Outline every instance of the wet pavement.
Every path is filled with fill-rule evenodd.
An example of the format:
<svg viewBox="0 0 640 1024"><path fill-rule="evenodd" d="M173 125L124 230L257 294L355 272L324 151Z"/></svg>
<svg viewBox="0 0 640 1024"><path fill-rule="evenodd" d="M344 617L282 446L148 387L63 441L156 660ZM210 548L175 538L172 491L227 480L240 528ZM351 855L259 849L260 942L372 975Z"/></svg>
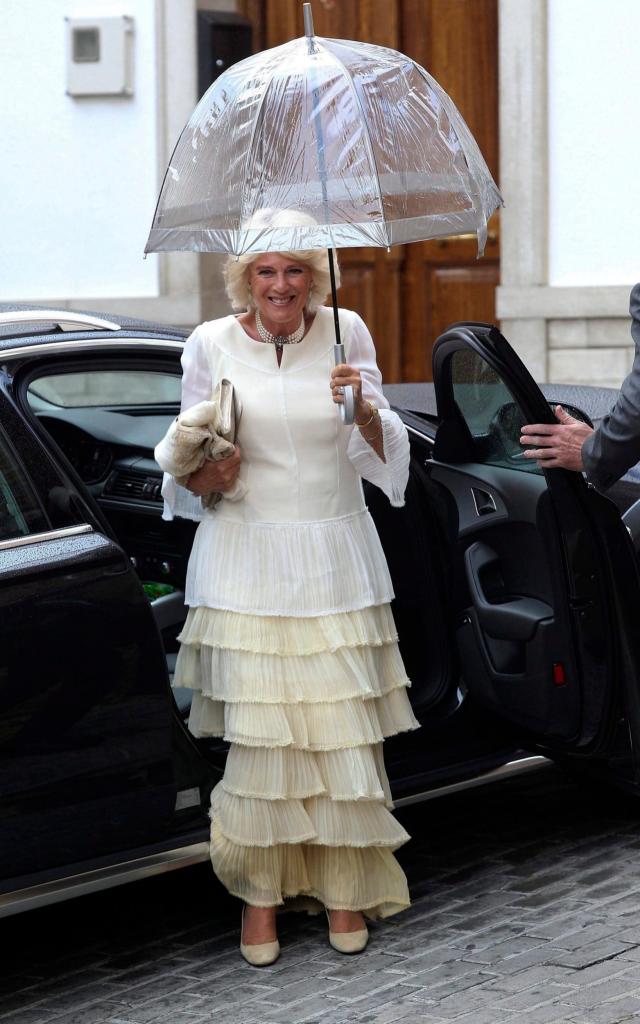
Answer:
<svg viewBox="0 0 640 1024"><path fill-rule="evenodd" d="M419 1024L611 1024L640 1018L640 801L574 784L553 769L405 809L397 815L414 837L398 854L409 876L413 905L407 912L370 927L371 939L365 954L345 958L327 946L325 920L291 913L280 917L281 958L270 968L251 968L238 955L240 905L223 892L204 865L3 920L0 924L4 971L0 987L0 1024L317 1024Z"/></svg>

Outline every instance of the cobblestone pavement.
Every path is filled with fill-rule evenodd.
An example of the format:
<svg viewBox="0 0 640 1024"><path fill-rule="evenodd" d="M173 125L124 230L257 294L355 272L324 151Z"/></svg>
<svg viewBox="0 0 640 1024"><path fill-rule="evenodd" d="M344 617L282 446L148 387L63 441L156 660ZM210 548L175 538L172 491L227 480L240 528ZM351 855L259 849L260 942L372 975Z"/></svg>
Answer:
<svg viewBox="0 0 640 1024"><path fill-rule="evenodd" d="M324 920L289 913L280 919L281 959L270 968L251 968L238 954L239 905L214 885L207 865L4 920L0 929L4 968L0 991L0 1024L304 1024L419 1024L554 1024L615 1024L640 1017L640 802L572 785L554 769L411 808L398 815L415 838L399 854L411 882L413 906L406 912L371 928L371 941L365 954L346 958L327 947Z"/></svg>

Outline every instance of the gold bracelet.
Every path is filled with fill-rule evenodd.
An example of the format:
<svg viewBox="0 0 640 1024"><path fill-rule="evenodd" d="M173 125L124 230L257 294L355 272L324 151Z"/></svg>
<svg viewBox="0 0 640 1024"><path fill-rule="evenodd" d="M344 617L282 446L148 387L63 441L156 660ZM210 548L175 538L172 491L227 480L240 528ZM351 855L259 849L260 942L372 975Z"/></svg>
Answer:
<svg viewBox="0 0 640 1024"><path fill-rule="evenodd" d="M367 427L374 419L378 413L377 407L367 400L367 403L371 412L370 418L366 422L361 424L356 421L356 425L361 429Z"/></svg>

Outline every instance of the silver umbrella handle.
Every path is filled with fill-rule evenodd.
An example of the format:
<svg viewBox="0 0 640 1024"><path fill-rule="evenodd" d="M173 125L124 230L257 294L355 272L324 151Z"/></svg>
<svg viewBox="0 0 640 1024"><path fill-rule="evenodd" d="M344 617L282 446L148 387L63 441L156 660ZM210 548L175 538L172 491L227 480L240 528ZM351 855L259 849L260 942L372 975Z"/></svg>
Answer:
<svg viewBox="0 0 640 1024"><path fill-rule="evenodd" d="M349 425L354 423L355 413L355 403L353 386L345 386L343 396L343 403L339 405L342 420L345 425ZM345 346L341 343L334 345L334 349L335 365L343 364L346 360Z"/></svg>

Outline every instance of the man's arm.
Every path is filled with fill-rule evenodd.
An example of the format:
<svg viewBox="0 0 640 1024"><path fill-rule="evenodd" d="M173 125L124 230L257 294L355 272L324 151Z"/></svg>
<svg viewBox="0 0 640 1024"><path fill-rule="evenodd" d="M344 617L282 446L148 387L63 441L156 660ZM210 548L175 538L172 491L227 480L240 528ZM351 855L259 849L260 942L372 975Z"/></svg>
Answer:
<svg viewBox="0 0 640 1024"><path fill-rule="evenodd" d="M604 490L625 474L628 469L640 460L640 284L636 284L631 292L630 311L632 318L631 331L636 350L632 368L622 385L617 401L609 414L604 417L598 429L585 441L582 451L583 464L588 479L600 489Z"/></svg>
<svg viewBox="0 0 640 1024"><path fill-rule="evenodd" d="M584 469L590 482L603 491L622 476L629 468L640 460L640 282L631 290L630 311L632 318L631 332L636 348L632 370L624 381L615 405L596 431L565 413L560 406L556 410L558 424L531 424L522 427L521 444L541 446L524 452L524 457L535 459L542 468L563 468L580 471Z"/></svg>

